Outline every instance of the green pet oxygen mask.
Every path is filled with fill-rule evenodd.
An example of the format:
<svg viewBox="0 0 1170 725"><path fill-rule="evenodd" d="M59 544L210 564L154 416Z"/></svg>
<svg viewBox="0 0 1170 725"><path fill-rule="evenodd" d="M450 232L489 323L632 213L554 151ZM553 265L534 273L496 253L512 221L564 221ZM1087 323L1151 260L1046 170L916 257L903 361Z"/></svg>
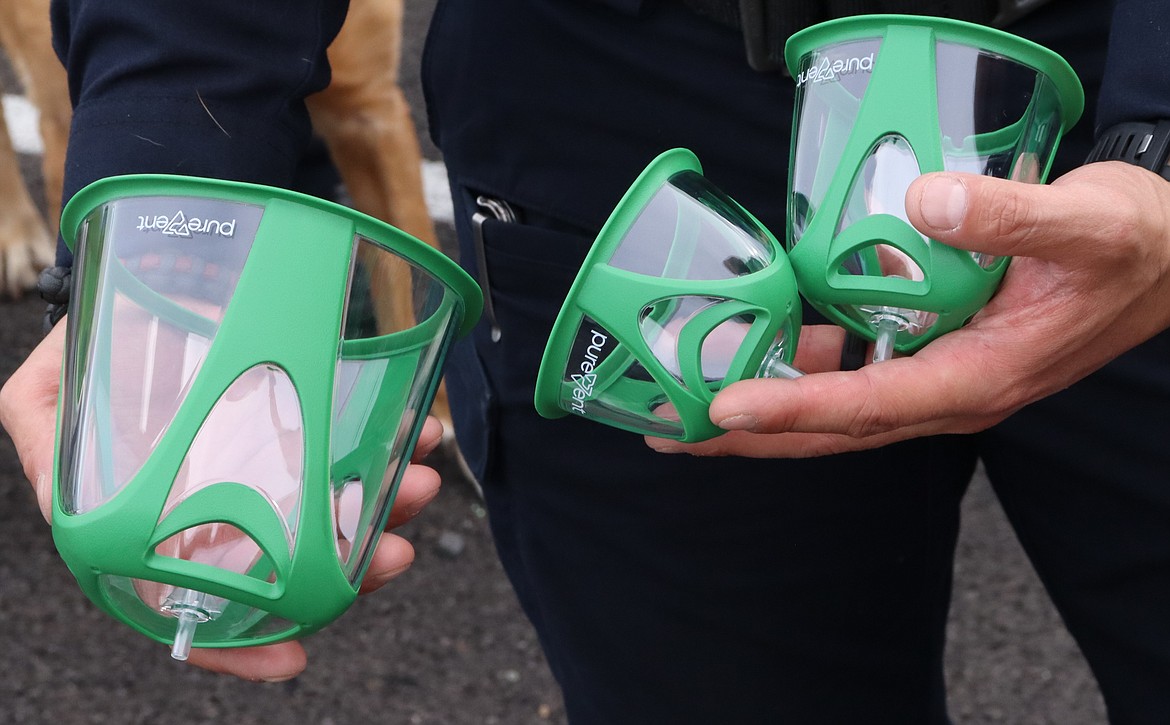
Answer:
<svg viewBox="0 0 1170 725"><path fill-rule="evenodd" d="M920 174L938 171L966 172L1031 183L1045 181L1060 137L1078 120L1083 108L1083 93L1075 73L1060 56L1031 42L994 29L943 18L883 15L851 17L819 24L792 35L785 47L786 62L797 87L791 166L787 247L802 295L826 317L875 343L874 361L888 359L895 350L908 354L963 324L991 298L1004 273L1009 259L955 249L927 238L910 225L905 208L906 189Z"/></svg>
<svg viewBox="0 0 1170 725"><path fill-rule="evenodd" d="M724 432L709 421L707 412L716 392L726 384L749 377L792 377L801 374L790 366L800 327L800 305L793 274L780 243L751 215L707 180L696 157L689 151L674 148L652 161L622 198L592 246L556 320L539 371L535 399L537 411L548 419L573 414L633 432L690 441L706 440Z"/></svg>
<svg viewBox="0 0 1170 725"><path fill-rule="evenodd" d="M938 244L915 230L906 215L905 196L910 183L924 172L966 172L1030 183L1045 181L1060 138L1083 112L1083 93L1074 72L1058 54L1007 33L944 18L884 15L853 17L812 26L789 39L785 55L797 87L790 178L787 256L766 228L703 177L697 158L678 148L652 161L621 200L592 247L557 319L540 368L535 397L536 410L549 419L575 414L626 430L691 442L723 434L708 418L709 403L725 384L749 377L795 377L802 374L791 366L800 328L799 293L833 322L874 342L874 362L919 349L933 339L965 324L993 295L1010 260Z"/></svg>
<svg viewBox="0 0 1170 725"><path fill-rule="evenodd" d="M62 378L52 518L56 546L87 596L106 612L155 640L171 645L174 658L185 659L191 647L233 647L276 642L314 632L343 613L355 597L439 381L439 368L454 337L467 331L478 317L483 300L474 282L443 254L395 228L344 207L288 191L247 184L172 176L125 176L98 181L79 192L64 209L62 231L77 252Z"/></svg>

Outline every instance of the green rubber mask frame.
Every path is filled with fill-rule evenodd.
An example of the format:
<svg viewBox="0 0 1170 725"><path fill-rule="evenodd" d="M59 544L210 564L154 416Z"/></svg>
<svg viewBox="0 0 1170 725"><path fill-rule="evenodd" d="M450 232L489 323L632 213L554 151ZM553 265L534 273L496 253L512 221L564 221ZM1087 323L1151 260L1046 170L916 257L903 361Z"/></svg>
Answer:
<svg viewBox="0 0 1170 725"><path fill-rule="evenodd" d="M572 413L632 432L693 441L708 439L725 432L710 422L707 411L715 394L727 383L766 373L770 363L781 365L792 361L800 326L800 305L793 275L780 243L753 217L704 178L697 157L685 149L672 149L653 160L630 187L598 235L555 322L538 374L534 404L541 415L554 419Z"/></svg>
<svg viewBox="0 0 1170 725"><path fill-rule="evenodd" d="M950 247L923 236L905 220L904 189L919 174L938 171L969 171L1038 183L1046 179L1060 136L1077 121L1083 109L1083 93L1075 74L1062 58L1041 46L997 30L943 18L891 15L852 17L823 23L792 35L786 46L786 62L798 85L790 170L789 219L786 244L802 295L829 319L862 336L874 340L873 316L892 310L911 319L897 335L894 348L907 354L963 324L983 306L996 290L1008 262Z"/></svg>
<svg viewBox="0 0 1170 725"><path fill-rule="evenodd" d="M439 382L440 367L453 339L469 330L479 316L483 298L472 279L441 252L389 225L339 205L286 190L226 181L162 175L136 175L102 179L77 193L63 211L62 233L77 251L60 399L52 519L56 546L86 595L109 614L159 642L207 647L251 646L303 636L334 620L353 602ZM138 343L166 338L185 340L187 355L171 355L164 364L191 367L192 340L200 341L202 356L167 417L130 445L123 440L127 361L150 368L168 348ZM269 417L286 421L289 428L263 450L299 486L286 507L252 477L231 475L233 439L245 439ZM360 321L379 281L365 260L390 260L406 273L416 303L408 318L389 326ZM188 534L193 539L222 537L199 551L223 551L237 558L244 539L256 554L233 567L180 556L178 541ZM213 248L241 263L227 290L209 291L227 276L221 263L192 269L188 251ZM238 419L222 412L255 387L272 386L259 419ZM196 476L199 469L213 477L177 497L172 487ZM199 609L198 627L176 628L177 613ZM168 287L155 285L159 265L168 266ZM142 420L150 418L148 394L141 393ZM200 297L222 296L215 310ZM200 203L203 218L182 211ZM195 280L178 294L175 280ZM159 241L175 254L158 253Z"/></svg>

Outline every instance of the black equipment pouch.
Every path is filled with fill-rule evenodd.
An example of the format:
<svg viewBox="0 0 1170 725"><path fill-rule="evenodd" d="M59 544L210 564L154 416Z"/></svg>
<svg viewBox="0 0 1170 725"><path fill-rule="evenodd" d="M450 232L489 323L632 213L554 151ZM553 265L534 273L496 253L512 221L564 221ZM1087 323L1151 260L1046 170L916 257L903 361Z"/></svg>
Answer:
<svg viewBox="0 0 1170 725"><path fill-rule="evenodd" d="M1006 25L1044 4L1049 0L680 0L691 10L718 23L739 29L743 34L747 59L752 68L760 72L786 71L783 53L785 43L791 35L801 29L826 20L864 13L890 13L939 16L999 27Z"/></svg>

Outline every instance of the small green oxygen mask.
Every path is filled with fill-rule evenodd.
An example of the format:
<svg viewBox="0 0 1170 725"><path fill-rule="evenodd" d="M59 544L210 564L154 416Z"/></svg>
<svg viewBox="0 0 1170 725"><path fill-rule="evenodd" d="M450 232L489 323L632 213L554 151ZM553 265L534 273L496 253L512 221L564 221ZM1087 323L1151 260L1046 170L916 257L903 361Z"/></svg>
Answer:
<svg viewBox="0 0 1170 725"><path fill-rule="evenodd" d="M191 647L232 647L273 643L313 632L341 615L355 598L439 381L439 368L454 337L467 331L479 316L482 300L475 282L439 251L380 221L338 205L289 191L248 184L174 176L142 175L106 178L81 190L65 207L61 229L76 253L60 402L52 518L55 544L86 595L107 613L157 641L169 644L176 659L185 659Z"/></svg>
<svg viewBox="0 0 1170 725"><path fill-rule="evenodd" d="M1034 43L995 29L943 18L893 15L854 16L812 26L793 35L785 45L786 62L797 87L790 171L787 247L802 295L827 318L875 343L874 361L917 350L935 338L963 325L992 297L1010 260L959 250L926 237L909 224L904 196L910 183L922 173L941 171L965 172L1039 184L1047 177L1060 137L1078 120L1083 108L1083 92L1075 73L1060 56Z"/></svg>
<svg viewBox="0 0 1170 725"><path fill-rule="evenodd" d="M539 372L534 402L539 413L551 419L573 414L633 432L690 441L709 439L723 433L708 418L709 405L723 385L749 377L794 377L801 374L791 366L800 326L800 305L795 279L780 243L755 218L706 179L694 153L675 148L654 159L629 188L601 230L573 284L553 328Z"/></svg>

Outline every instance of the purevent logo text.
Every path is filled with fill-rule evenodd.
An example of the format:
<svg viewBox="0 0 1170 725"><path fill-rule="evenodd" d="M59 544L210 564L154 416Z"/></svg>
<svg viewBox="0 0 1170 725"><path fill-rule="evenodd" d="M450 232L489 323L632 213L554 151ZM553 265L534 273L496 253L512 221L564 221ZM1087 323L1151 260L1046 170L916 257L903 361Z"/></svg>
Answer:
<svg viewBox="0 0 1170 725"><path fill-rule="evenodd" d="M829 57L823 57L817 62L798 74L795 84L799 87L809 83L824 83L838 80L842 76L849 75L860 72L872 72L875 54L871 53L867 56L858 56L847 58L830 59Z"/></svg>
<svg viewBox="0 0 1170 725"><path fill-rule="evenodd" d="M596 379L595 371L601 353L608 340L608 336L596 330L590 330L591 338L590 343L587 347L583 358L578 367L579 372L574 372L569 376L573 384L571 391L571 411L586 416L585 403L592 398Z"/></svg>
<svg viewBox="0 0 1170 725"><path fill-rule="evenodd" d="M230 238L234 236L236 225L236 218L227 221L194 217L189 217L180 209L172 216L161 215L149 216L138 216L137 230L142 231L157 231L167 236L187 238L191 238L198 234Z"/></svg>

